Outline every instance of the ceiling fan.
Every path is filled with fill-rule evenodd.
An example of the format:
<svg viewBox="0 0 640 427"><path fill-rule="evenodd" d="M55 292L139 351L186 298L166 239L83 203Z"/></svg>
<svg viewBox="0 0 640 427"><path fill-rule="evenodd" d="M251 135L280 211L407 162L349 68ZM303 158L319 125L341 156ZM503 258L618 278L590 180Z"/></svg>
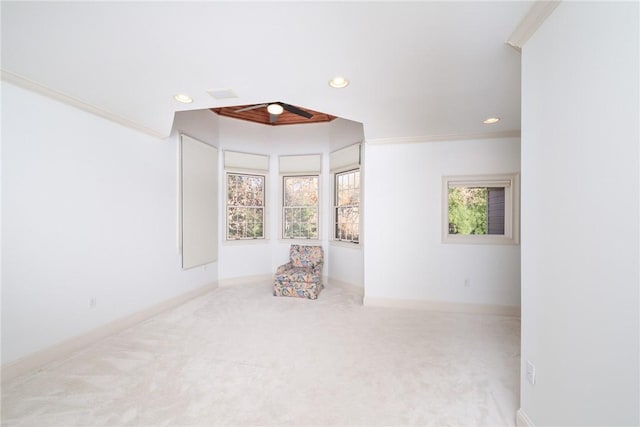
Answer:
<svg viewBox="0 0 640 427"><path fill-rule="evenodd" d="M313 117L313 114L302 110L292 105L280 102L275 102L271 103L266 103L247 107L233 111L237 113L266 107L269 114L270 122L272 124L276 122L279 115L283 113L285 110L289 112L309 119Z"/></svg>

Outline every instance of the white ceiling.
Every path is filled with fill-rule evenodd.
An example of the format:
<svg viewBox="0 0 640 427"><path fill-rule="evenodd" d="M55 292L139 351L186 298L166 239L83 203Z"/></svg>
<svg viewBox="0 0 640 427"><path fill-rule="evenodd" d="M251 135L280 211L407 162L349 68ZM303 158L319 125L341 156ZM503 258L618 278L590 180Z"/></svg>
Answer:
<svg viewBox="0 0 640 427"><path fill-rule="evenodd" d="M5 78L10 75L28 80L162 135L170 134L175 111L276 101L282 101L364 123L366 139L401 137L414 138L508 132L520 130L520 54L504 43L531 7L532 2L411 2L407 3L353 2L188 2L46 2L42 3L2 1L2 67ZM214 100L206 90L230 88L239 95L238 99ZM347 88L339 90L328 87L328 79L341 74L352 82ZM195 99L191 105L178 104L172 95L185 92ZM496 115L503 119L496 125L482 125L483 118Z"/></svg>

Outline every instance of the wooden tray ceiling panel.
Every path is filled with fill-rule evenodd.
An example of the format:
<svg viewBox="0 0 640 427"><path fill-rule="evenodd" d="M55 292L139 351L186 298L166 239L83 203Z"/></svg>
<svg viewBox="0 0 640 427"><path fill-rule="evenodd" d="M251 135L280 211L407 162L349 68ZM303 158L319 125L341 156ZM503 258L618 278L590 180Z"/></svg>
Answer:
<svg viewBox="0 0 640 427"><path fill-rule="evenodd" d="M304 124L324 122L328 122L336 118L335 116L305 108L297 106L294 106L313 115L311 118L306 118L296 114L286 111L279 115L275 123L270 123L270 117L266 106L250 110L239 112L235 111L260 104L253 104L249 105L243 105L215 108L211 108L212 111L219 115L227 117L255 122L273 126L299 124Z"/></svg>

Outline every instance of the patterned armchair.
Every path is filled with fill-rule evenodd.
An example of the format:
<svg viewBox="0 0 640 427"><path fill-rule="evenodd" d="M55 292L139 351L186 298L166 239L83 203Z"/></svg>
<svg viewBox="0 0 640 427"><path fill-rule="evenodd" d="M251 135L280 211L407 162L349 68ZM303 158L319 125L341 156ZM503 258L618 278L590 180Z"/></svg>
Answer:
<svg viewBox="0 0 640 427"><path fill-rule="evenodd" d="M288 263L278 267L275 275L273 293L274 296L285 296L316 299L323 288L322 280L323 258L323 250L321 246L306 246L293 244L290 249L290 259Z"/></svg>

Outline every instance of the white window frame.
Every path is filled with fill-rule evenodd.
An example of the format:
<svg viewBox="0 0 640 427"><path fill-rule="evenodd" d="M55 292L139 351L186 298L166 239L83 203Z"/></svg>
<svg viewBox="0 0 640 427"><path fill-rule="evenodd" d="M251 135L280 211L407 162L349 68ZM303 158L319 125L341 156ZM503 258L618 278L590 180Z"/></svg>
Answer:
<svg viewBox="0 0 640 427"><path fill-rule="evenodd" d="M264 241L268 240L268 199L268 174L264 172L260 172L256 171L227 169L225 172L225 185L224 189L225 205L225 209L224 213L225 217L225 227L224 232L225 238L225 242L241 242ZM229 175L259 176L263 178L263 220L263 237L229 238L229 202L229 196L228 192L229 188Z"/></svg>
<svg viewBox="0 0 640 427"><path fill-rule="evenodd" d="M362 181L362 168L358 166L356 167L348 167L336 170L331 174L332 184L332 217L331 215L332 225L331 240L336 243L352 246L355 245L360 245L362 242L362 192L363 188ZM336 234L337 230L337 211L339 207L337 202L338 196L338 176L357 171L359 174L359 188L358 209L359 213L358 228L358 242L339 238Z"/></svg>
<svg viewBox="0 0 640 427"><path fill-rule="evenodd" d="M519 191L519 174L515 173L506 174L477 175L463 176L444 176L442 180L442 243L474 244L491 244L514 245L519 244L519 224L520 220L519 209L520 204ZM504 235L473 235L449 234L449 201L448 196L450 187L505 187L505 224Z"/></svg>
<svg viewBox="0 0 640 427"><path fill-rule="evenodd" d="M322 221L321 210L321 201L322 193L321 195L322 179L321 174L317 173L286 173L280 175L281 184L280 187L281 212L280 219L280 236L282 240L290 241L294 241L298 240L303 241L318 241L321 237L321 225ZM311 237L307 238L301 237L285 237L285 209L287 208L285 205L285 187L284 183L286 178L295 178L297 177L315 177L318 182L318 201L316 206L317 212L317 237Z"/></svg>

